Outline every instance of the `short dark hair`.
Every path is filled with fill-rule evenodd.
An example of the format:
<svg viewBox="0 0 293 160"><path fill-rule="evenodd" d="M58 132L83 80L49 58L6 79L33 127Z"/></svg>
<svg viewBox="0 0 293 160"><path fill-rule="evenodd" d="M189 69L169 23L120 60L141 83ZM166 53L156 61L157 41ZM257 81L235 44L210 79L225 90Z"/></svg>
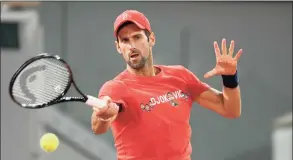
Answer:
<svg viewBox="0 0 293 160"><path fill-rule="evenodd" d="M120 26L119 25L119 29L118 27L116 34L117 33L116 35L118 35L118 34L121 29L126 26L131 24L135 24L133 22L129 21L128 21L124 23ZM145 29L144 28L144 32L147 37L148 42L149 41L149 37L151 33L147 30ZM117 43L119 41L118 38L118 36L117 37Z"/></svg>

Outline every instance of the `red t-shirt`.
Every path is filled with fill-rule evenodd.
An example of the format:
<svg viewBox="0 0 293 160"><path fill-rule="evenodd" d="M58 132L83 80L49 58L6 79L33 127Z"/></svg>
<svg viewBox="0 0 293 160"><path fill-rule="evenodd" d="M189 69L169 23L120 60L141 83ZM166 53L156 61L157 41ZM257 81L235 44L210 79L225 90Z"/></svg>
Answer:
<svg viewBox="0 0 293 160"><path fill-rule="evenodd" d="M190 142L191 134L191 129L189 123L191 108L193 101L192 99L208 89L208 85L202 82L192 73L187 69L182 66L173 66L155 65L162 71L155 76L151 77L133 75L126 71L121 73L111 81L106 82L100 90L99 97L104 96L109 96L115 102L123 104L123 108L111 126L117 151L117 156L118 160L190 160L192 150Z"/></svg>

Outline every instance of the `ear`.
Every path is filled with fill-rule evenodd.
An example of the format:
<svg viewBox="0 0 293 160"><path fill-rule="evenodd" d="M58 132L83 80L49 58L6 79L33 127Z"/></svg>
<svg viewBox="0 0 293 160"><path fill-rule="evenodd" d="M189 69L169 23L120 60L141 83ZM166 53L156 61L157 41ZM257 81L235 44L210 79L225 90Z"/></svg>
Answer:
<svg viewBox="0 0 293 160"><path fill-rule="evenodd" d="M155 36L154 32L152 32L149 37L149 43L152 48L155 44Z"/></svg>
<svg viewBox="0 0 293 160"><path fill-rule="evenodd" d="M116 39L115 44L116 48L118 53L121 54L122 53L118 42L117 41Z"/></svg>

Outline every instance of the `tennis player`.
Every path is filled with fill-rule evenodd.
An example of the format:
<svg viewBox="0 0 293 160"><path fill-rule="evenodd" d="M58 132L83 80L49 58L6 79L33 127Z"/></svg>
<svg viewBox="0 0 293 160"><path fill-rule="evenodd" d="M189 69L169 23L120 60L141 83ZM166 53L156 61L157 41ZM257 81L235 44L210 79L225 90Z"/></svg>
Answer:
<svg viewBox="0 0 293 160"><path fill-rule="evenodd" d="M223 87L222 91L218 91L202 81L193 73L181 65L157 65L153 64L153 54L152 49L156 41L155 35L147 18L141 12L134 10L127 10L120 14L114 23L114 35L116 39L116 48L126 62L126 69L114 78L106 82L100 90L99 97L108 103L102 106L93 106L93 111L91 123L93 132L97 134L104 134L110 127L113 133L118 160L190 160L192 151L190 140L191 136L191 128L189 123L192 106L194 102L219 114L224 117L233 119L239 117L241 113L241 98L237 75L237 63L242 53L240 49L234 57L234 41L231 41L229 48L227 50L225 38L222 41L221 50L216 42L214 42L214 47L216 59L216 63L215 67L204 75L205 78L220 75L223 81Z"/></svg>

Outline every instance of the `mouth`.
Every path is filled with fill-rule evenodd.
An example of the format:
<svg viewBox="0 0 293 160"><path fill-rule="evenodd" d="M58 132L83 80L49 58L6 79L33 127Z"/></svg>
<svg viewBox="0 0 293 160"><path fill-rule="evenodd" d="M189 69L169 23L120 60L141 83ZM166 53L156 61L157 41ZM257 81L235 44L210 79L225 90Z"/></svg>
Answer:
<svg viewBox="0 0 293 160"><path fill-rule="evenodd" d="M139 54L135 53L133 54L132 55L131 53L130 58L135 58L139 56Z"/></svg>

